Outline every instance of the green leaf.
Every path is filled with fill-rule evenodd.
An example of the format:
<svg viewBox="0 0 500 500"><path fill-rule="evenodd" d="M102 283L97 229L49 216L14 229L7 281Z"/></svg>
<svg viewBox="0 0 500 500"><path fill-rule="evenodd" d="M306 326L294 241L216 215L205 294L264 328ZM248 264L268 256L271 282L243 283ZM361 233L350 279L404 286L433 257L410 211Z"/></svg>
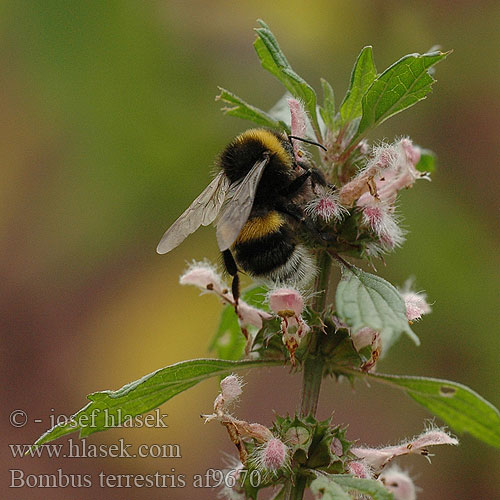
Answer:
<svg viewBox="0 0 500 500"><path fill-rule="evenodd" d="M317 100L315 91L307 82L294 71L286 58L273 34L269 28L262 20L257 20L261 27L256 29L258 37L254 43L254 47L261 62L262 67L278 78L290 92L295 97L302 101L309 115L317 135L320 135L319 122L318 124L316 105Z"/></svg>
<svg viewBox="0 0 500 500"><path fill-rule="evenodd" d="M197 359L174 364L158 370L124 386L120 389L115 391L108 390L91 394L87 397L91 402L75 414L69 422L55 426L42 435L34 444L33 448L75 431L80 431L80 437L85 437L93 433L124 424L130 419L154 409L173 397L208 378L229 373L241 369L279 364L283 362L276 360L262 361L258 360L246 361L233 361L213 359Z"/></svg>
<svg viewBox="0 0 500 500"><path fill-rule="evenodd" d="M371 496L373 500L394 500L394 496L378 481L369 479L363 479L347 475L342 475L334 475L328 476L334 481L345 489L354 490Z"/></svg>
<svg viewBox="0 0 500 500"><path fill-rule="evenodd" d="M244 352L246 341L244 336L241 331L233 306L225 306L222 311L219 325L216 333L209 347L209 351L214 351L218 358L234 360L240 359Z"/></svg>
<svg viewBox="0 0 500 500"><path fill-rule="evenodd" d="M323 477L318 477L317 479L313 480L310 486L311 492L315 495L315 499L330 500L351 500L351 496L337 483L325 476Z"/></svg>
<svg viewBox="0 0 500 500"><path fill-rule="evenodd" d="M430 150L426 149L421 149L421 154L420 159L416 166L416 169L421 172L432 173L435 171L436 160L436 156L434 152Z"/></svg>
<svg viewBox="0 0 500 500"><path fill-rule="evenodd" d="M222 110L225 114L251 121L260 126L272 128L283 129L282 124L274 119L266 112L249 104L234 94L225 89L219 87L220 93L215 99L229 105L222 108Z"/></svg>
<svg viewBox="0 0 500 500"><path fill-rule="evenodd" d="M320 114L322 118L328 129L333 130L336 128L335 119L335 98L333 89L328 81L322 78L321 82L323 93L323 106L319 108Z"/></svg>
<svg viewBox="0 0 500 500"><path fill-rule="evenodd" d="M362 115L362 100L368 89L375 79L377 75L377 73L373 58L372 46L366 46L361 51L356 61L351 75L350 86L342 103L340 109L340 113L343 125Z"/></svg>
<svg viewBox="0 0 500 500"><path fill-rule="evenodd" d="M413 54L405 56L391 66L375 79L362 99L362 117L356 135L351 142L351 144L375 125L381 123L390 117L424 99L431 90L434 79L429 72L430 68L443 59L450 53L433 52L421 55Z"/></svg>
<svg viewBox="0 0 500 500"><path fill-rule="evenodd" d="M404 390L412 398L444 421L458 433L466 432L483 441L493 446L500 447L500 412L494 406L468 387L458 383L445 380L423 377L386 375L382 374L367 374L371 379L386 383Z"/></svg>
<svg viewBox="0 0 500 500"><path fill-rule="evenodd" d="M352 266L344 269L342 279L337 288L336 297L337 315L355 332L366 327L372 328L380 333L383 349L385 353L401 334L406 333L418 346L420 342L418 338L412 331L407 320L405 303L397 289L384 279Z"/></svg>

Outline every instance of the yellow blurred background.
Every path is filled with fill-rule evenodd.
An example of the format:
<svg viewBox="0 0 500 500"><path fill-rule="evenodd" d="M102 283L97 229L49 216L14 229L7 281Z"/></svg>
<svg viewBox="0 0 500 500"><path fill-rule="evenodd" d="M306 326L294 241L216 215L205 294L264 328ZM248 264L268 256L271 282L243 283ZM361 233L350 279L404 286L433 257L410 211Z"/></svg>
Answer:
<svg viewBox="0 0 500 500"><path fill-rule="evenodd" d="M373 45L379 72L406 53L424 52L436 43L455 52L436 68L438 82L427 100L385 123L372 138L381 139L407 134L417 143L436 151L440 163L431 183L420 183L401 197L400 209L409 232L405 246L378 266L378 273L398 285L414 274L418 290L425 289L435 311L413 328L423 341L419 349L404 339L377 368L382 372L443 377L469 385L498 407L500 403L499 269L500 265L499 193L500 67L500 3L492 1L475 2L326 1L118 1L10 0L0 6L0 141L2 165L0 183L0 282L2 329L2 435L7 443L31 443L47 428L49 415L73 413L84 405L86 393L115 388L154 370L180 360L208 356L207 347L218 321L220 306L214 298L177 284L179 275L191 259L218 259L213 228L201 229L170 255L157 256L155 246L166 228L208 183L215 155L232 137L251 125L221 114L214 100L218 84L266 110L283 94L279 83L261 69L252 46L257 17L269 23L295 70L319 90L319 77L328 78L341 102L355 57L364 45ZM235 454L223 428L215 424L203 425L199 415L210 411L217 389L217 380L203 383L162 406L169 429L119 429L90 436L88 443L175 443L181 446L182 459L81 459L13 458L4 443L2 457L3 499L154 499L215 498L213 489L100 488L96 479L100 471L110 474L184 473L189 484L193 475L224 466L223 452ZM333 383L324 382L318 416L349 424L348 437L369 445L388 444L420 432L429 414L402 394L388 388ZM399 461L423 490L418 498L474 500L500 498L500 451L464 435L459 448L436 448L432 466L419 456ZM249 373L238 416L269 425L274 413L294 412L299 400L300 378L278 368ZM53 473L60 468L67 474L92 474L95 486L83 489L8 488L11 469L21 469L27 474ZM22 408L30 418L22 429L9 426L8 414Z"/></svg>

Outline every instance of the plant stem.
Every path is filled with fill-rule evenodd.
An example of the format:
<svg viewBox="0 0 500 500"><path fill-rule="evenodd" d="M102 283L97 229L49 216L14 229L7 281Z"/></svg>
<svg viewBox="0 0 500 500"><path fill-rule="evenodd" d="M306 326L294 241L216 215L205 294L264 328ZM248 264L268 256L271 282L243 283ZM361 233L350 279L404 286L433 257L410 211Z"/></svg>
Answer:
<svg viewBox="0 0 500 500"><path fill-rule="evenodd" d="M298 475L295 480L295 484L289 483L285 486L285 500L302 500L305 489L307 482L307 477L300 475Z"/></svg>
<svg viewBox="0 0 500 500"><path fill-rule="evenodd" d="M307 359L304 365L304 370L302 390L302 395L301 408L300 412L301 416L315 416L318 404L320 390L321 386L324 364L323 360L319 357L310 355Z"/></svg>
<svg viewBox="0 0 500 500"><path fill-rule="evenodd" d="M323 372L324 362L319 353L320 344L319 339L319 332L311 337L309 351L304 364L304 369L302 391L301 410L300 412L303 417L309 415L315 416L317 408ZM320 271L316 279L314 289L315 295L312 306L315 313L321 313L325 310L331 266L331 258L326 251L322 251L318 257L318 262Z"/></svg>
<svg viewBox="0 0 500 500"><path fill-rule="evenodd" d="M300 413L301 416L315 416L317 409L320 391L323 375L324 361L320 353L320 332L317 332L311 336L308 353L304 363L304 367ZM314 289L315 294L312 306L313 312L321 314L325 310L328 292L331 264L331 256L325 251L321 251L318 256L319 273L316 279ZM295 484L286 486L285 495L285 500L302 500L307 480L304 476L299 475L295 477Z"/></svg>

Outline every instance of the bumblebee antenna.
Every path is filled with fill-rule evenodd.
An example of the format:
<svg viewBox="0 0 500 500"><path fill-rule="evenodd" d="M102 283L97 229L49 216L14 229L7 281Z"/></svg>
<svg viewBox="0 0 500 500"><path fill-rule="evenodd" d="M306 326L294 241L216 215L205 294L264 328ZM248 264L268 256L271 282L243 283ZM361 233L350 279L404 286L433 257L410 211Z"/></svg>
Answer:
<svg viewBox="0 0 500 500"><path fill-rule="evenodd" d="M321 144L317 142L313 141L303 138L297 136L289 135L288 138L290 139L294 139L311 144L319 147L325 151L328 149Z"/></svg>

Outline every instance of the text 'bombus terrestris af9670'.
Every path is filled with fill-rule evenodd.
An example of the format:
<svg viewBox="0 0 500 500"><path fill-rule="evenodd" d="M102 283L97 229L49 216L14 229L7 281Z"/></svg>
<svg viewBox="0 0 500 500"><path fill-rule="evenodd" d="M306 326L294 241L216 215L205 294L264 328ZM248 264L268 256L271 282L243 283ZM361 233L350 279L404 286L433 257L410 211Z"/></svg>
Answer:
<svg viewBox="0 0 500 500"><path fill-rule="evenodd" d="M239 294L238 269L254 277L284 284L305 285L315 273L314 259L300 240L297 229L297 224L311 225L303 211L304 199L313 195L314 184L326 185L323 174L306 160L296 160L290 136L270 129L259 128L248 130L237 136L220 154L218 162L220 171L207 187L165 233L157 248L158 253L164 254L176 247L190 234L203 225L208 225L217 218L217 242L223 257L225 268L233 278L233 295L237 302Z"/></svg>

